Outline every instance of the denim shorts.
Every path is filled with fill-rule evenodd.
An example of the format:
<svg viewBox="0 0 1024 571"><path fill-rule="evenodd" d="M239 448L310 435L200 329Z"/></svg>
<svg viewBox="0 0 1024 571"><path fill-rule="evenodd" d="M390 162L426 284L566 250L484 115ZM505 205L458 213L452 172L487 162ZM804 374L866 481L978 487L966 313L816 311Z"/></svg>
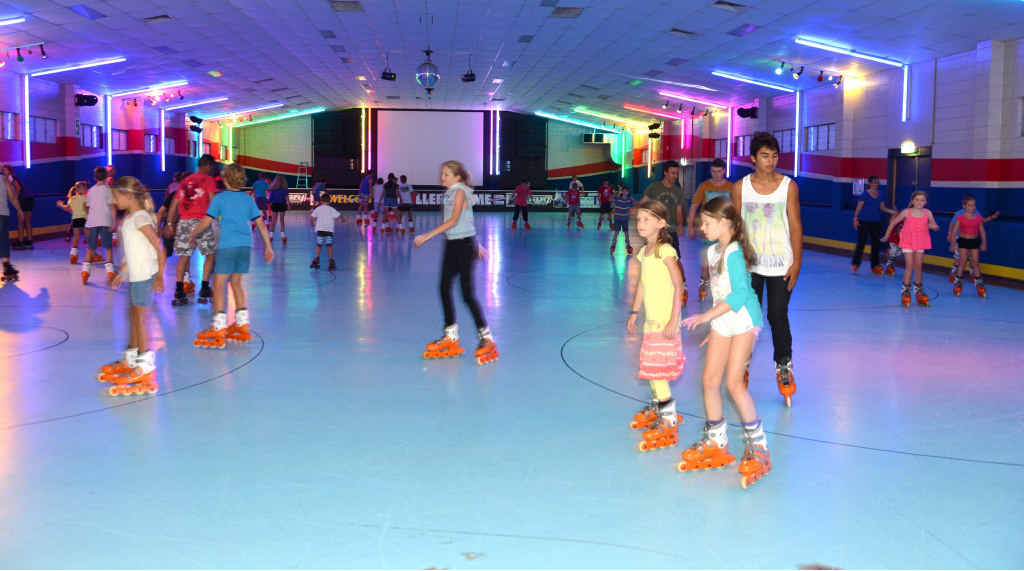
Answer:
<svg viewBox="0 0 1024 571"><path fill-rule="evenodd" d="M88 250L96 250L97 246L99 245L108 250L112 248L112 235L110 227L104 226L98 226L96 227L86 228L86 241Z"/></svg>
<svg viewBox="0 0 1024 571"><path fill-rule="evenodd" d="M214 274L248 274L250 267L250 260L251 246L242 246L238 247L222 248L217 250L215 259Z"/></svg>
<svg viewBox="0 0 1024 571"><path fill-rule="evenodd" d="M333 245L333 239L334 235L333 232L322 231L318 231L317 234L316 241L317 245L321 246L328 245L328 246Z"/></svg>
<svg viewBox="0 0 1024 571"><path fill-rule="evenodd" d="M153 285L155 280L155 276L147 280L134 282L129 282L129 292L131 305L135 307L149 307L152 303Z"/></svg>

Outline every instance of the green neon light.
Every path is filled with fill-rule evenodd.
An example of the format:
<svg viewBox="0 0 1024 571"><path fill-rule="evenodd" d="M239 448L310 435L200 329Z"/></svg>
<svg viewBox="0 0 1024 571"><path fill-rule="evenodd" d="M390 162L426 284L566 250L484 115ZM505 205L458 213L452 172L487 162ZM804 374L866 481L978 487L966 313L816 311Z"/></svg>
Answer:
<svg viewBox="0 0 1024 571"><path fill-rule="evenodd" d="M262 118L249 122L236 125L239 128L276 121L313 114L325 111L326 107L320 106L303 110L294 110L284 113Z"/></svg>
<svg viewBox="0 0 1024 571"><path fill-rule="evenodd" d="M621 123L637 128L646 128L646 123L643 123L623 117L615 115L598 112L581 105L573 108L572 112L581 114L588 115Z"/></svg>
<svg viewBox="0 0 1024 571"><path fill-rule="evenodd" d="M633 80L627 83L632 86L638 86L638 85L642 84L642 80Z"/></svg>
<svg viewBox="0 0 1024 571"><path fill-rule="evenodd" d="M574 119L563 116L540 111L536 111L535 114L546 118L566 123L614 133L620 133L621 129L598 124L582 120Z"/></svg>

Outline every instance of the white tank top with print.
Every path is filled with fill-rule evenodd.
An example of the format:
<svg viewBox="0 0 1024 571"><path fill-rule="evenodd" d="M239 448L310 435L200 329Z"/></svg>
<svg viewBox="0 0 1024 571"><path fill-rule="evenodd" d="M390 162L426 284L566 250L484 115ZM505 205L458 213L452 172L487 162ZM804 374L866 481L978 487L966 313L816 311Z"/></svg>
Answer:
<svg viewBox="0 0 1024 571"><path fill-rule="evenodd" d="M750 268L750 272L771 277L785 275L794 261L787 210L788 192L790 179L784 175L776 190L767 195L759 194L750 183L750 174L742 178L742 216L750 243L755 253L755 263Z"/></svg>

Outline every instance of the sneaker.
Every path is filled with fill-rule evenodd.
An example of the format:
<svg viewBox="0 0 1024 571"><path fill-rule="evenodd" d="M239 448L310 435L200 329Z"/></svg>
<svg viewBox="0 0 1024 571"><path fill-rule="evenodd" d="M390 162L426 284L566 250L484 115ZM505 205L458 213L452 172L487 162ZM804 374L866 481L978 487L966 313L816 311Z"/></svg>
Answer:
<svg viewBox="0 0 1024 571"><path fill-rule="evenodd" d="M513 228L511 229L517 229L518 226L516 222L513 222L511 227Z"/></svg>
<svg viewBox="0 0 1024 571"><path fill-rule="evenodd" d="M531 230L531 227L529 223L527 223L524 225L526 230Z"/></svg>
<svg viewBox="0 0 1024 571"><path fill-rule="evenodd" d="M328 269L330 271L336 270L337 268L336 264L334 259L330 259Z"/></svg>

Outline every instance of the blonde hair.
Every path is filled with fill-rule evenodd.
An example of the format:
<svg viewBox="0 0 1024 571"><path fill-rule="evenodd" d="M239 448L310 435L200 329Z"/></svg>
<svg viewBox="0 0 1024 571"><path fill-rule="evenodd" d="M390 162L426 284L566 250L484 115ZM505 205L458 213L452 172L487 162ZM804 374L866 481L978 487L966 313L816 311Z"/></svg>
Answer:
<svg viewBox="0 0 1024 571"><path fill-rule="evenodd" d="M287 182L283 175L277 174L269 187L270 190L281 189L288 189Z"/></svg>
<svg viewBox="0 0 1024 571"><path fill-rule="evenodd" d="M67 195L68 199L72 198L75 194L76 189L81 188L85 189L87 191L89 187L88 183L84 181L76 181L69 189Z"/></svg>
<svg viewBox="0 0 1024 571"><path fill-rule="evenodd" d="M241 189L248 181L247 177L243 168L235 162L224 167L221 172L222 179L229 188L236 189Z"/></svg>
<svg viewBox="0 0 1024 571"><path fill-rule="evenodd" d="M470 175L469 173L461 162L453 160L442 162L442 168L447 170L454 175L460 178L460 182L468 186L471 186Z"/></svg>
<svg viewBox="0 0 1024 571"><path fill-rule="evenodd" d="M149 192L149 188L136 178L131 176L122 176L114 181L112 190L118 193L128 195L142 208L146 210L150 215L154 215L154 203Z"/></svg>
<svg viewBox="0 0 1024 571"><path fill-rule="evenodd" d="M720 196L708 202L703 208L701 214L717 220L726 219L730 222L733 240L739 244L744 258L748 267L755 263L755 253L750 243L739 210L728 197ZM726 256L722 255L719 259L717 265L717 272L722 273ZM722 253L729 244L720 245Z"/></svg>
<svg viewBox="0 0 1024 571"><path fill-rule="evenodd" d="M668 209L662 202L652 199L644 199L637 207L638 210L645 210L658 219L666 222L666 226L661 228L656 238L655 257L660 259L659 246L662 244L671 244L672 242L670 231L667 224L668 218Z"/></svg>

